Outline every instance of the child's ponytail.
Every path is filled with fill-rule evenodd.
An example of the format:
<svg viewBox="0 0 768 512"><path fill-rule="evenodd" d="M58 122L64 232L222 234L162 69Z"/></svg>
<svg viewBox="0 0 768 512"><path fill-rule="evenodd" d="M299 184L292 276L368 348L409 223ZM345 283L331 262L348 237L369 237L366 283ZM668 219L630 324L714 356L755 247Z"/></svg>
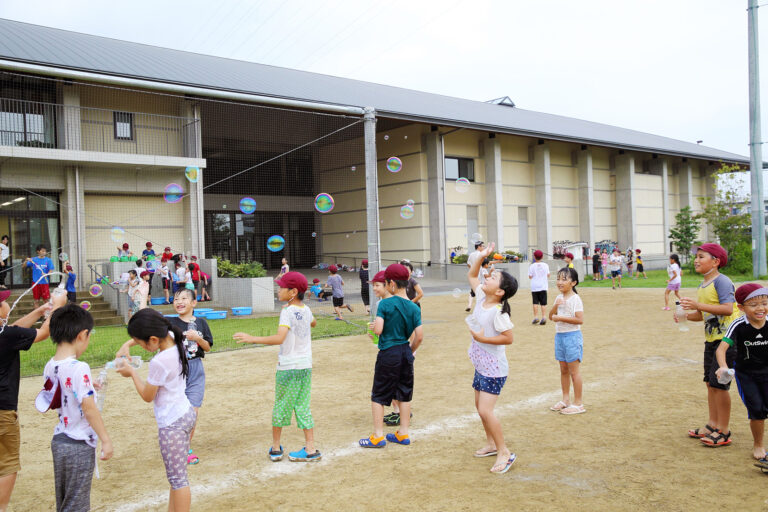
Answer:
<svg viewBox="0 0 768 512"><path fill-rule="evenodd" d="M146 308L140 310L131 317L128 323L127 329L130 336L143 341L148 341L153 336L162 339L166 338L170 333L178 350L182 368L181 374L186 378L189 373L189 368L186 349L183 342L184 338L181 330L170 322L167 318L160 313L152 309Z"/></svg>
<svg viewBox="0 0 768 512"><path fill-rule="evenodd" d="M511 310L507 300L515 295L518 289L518 283L515 277L505 271L500 271L501 276L499 283L499 287L504 291L504 295L501 300L502 306L502 313L510 314Z"/></svg>

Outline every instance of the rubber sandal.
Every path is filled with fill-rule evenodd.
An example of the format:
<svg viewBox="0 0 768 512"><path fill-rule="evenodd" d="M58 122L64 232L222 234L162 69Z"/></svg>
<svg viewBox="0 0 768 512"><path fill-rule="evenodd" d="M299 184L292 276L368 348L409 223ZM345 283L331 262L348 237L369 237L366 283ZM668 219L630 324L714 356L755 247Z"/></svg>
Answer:
<svg viewBox="0 0 768 512"><path fill-rule="evenodd" d="M570 405L561 400L551 407L550 408L551 411L555 411L558 412L570 406Z"/></svg>
<svg viewBox="0 0 768 512"><path fill-rule="evenodd" d="M692 438L695 438L700 439L708 435L708 434L701 432L702 429L698 428L695 428L697 429L688 430L688 436ZM713 433L716 429L708 424L703 428L710 431L709 433Z"/></svg>
<svg viewBox="0 0 768 512"><path fill-rule="evenodd" d="M386 441L394 443L404 445L410 445L410 439L408 435L403 436L401 437L398 430L394 434L390 433L386 435Z"/></svg>
<svg viewBox="0 0 768 512"><path fill-rule="evenodd" d="M398 413L391 413L388 418L384 420L386 425L389 426L399 426L400 424L400 414Z"/></svg>
<svg viewBox="0 0 768 512"><path fill-rule="evenodd" d="M382 448L386 447L387 443L385 437L381 437L377 442L375 437L372 435L367 438L363 438L359 440L359 445L364 448Z"/></svg>
<svg viewBox="0 0 768 512"><path fill-rule="evenodd" d="M561 410L560 409L560 414L569 415L581 414L586 412L586 408L582 405L572 405Z"/></svg>
<svg viewBox="0 0 768 512"><path fill-rule="evenodd" d="M760 468L762 473L768 473L768 457L764 457L764 458L757 460L754 464L754 466Z"/></svg>
<svg viewBox="0 0 768 512"><path fill-rule="evenodd" d="M492 450L494 451L480 453L476 452L474 453L474 457L479 458L481 458L493 456L497 455L498 452L496 450Z"/></svg>
<svg viewBox="0 0 768 512"><path fill-rule="evenodd" d="M276 462L281 460L283 458L284 452L282 445L280 445L280 449L277 451L275 451L270 447L268 454L269 457L272 462Z"/></svg>
<svg viewBox="0 0 768 512"><path fill-rule="evenodd" d="M187 464L190 465L195 465L199 463L199 459L196 455L192 454L189 454L187 460Z"/></svg>
<svg viewBox="0 0 768 512"><path fill-rule="evenodd" d="M544 319L542 319L539 323L539 325L545 325L547 321Z"/></svg>
<svg viewBox="0 0 768 512"><path fill-rule="evenodd" d="M307 454L305 446L301 450L293 452L289 452L289 460L293 462L312 462L321 460L322 456L320 452L316 450L313 454Z"/></svg>
<svg viewBox="0 0 768 512"><path fill-rule="evenodd" d="M512 453L511 453L509 458L504 467L504 468L498 471L493 471L493 468L491 468L491 472L499 475L508 472L511 467L516 460L516 454Z"/></svg>
<svg viewBox="0 0 768 512"><path fill-rule="evenodd" d="M714 447L727 446L732 443L731 437L732 433L730 430L727 435L721 432L723 431L716 429L715 431L701 438L701 442L708 447Z"/></svg>
<svg viewBox="0 0 768 512"><path fill-rule="evenodd" d="M535 319L537 318L533 319L532 324L535 325L539 323L539 319Z"/></svg>

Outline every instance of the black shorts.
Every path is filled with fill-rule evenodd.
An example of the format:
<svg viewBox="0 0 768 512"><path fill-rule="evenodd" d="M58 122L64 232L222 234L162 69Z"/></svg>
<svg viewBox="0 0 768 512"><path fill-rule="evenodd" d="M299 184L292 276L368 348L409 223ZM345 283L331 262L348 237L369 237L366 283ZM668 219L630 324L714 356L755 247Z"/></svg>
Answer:
<svg viewBox="0 0 768 512"><path fill-rule="evenodd" d="M704 369L703 381L708 383L711 388L726 390L730 390L730 382L727 384L720 384L717 378L716 371L719 367L715 354L721 342L720 340L712 342L705 342L703 369ZM729 347L726 353L726 361L728 368L733 368L733 364L736 354L736 347Z"/></svg>
<svg viewBox="0 0 768 512"><path fill-rule="evenodd" d="M410 402L412 398L414 381L414 358L408 342L379 351L375 366L374 378L371 395L371 401L386 406L390 405L393 399L404 402Z"/></svg>
<svg viewBox="0 0 768 512"><path fill-rule="evenodd" d="M365 306L369 306L370 300L370 295L369 288L368 284L363 284L361 290L361 296L363 303Z"/></svg>
<svg viewBox="0 0 768 512"><path fill-rule="evenodd" d="M334 297L332 298L333 302L333 306L336 307L342 307L344 304L344 297L336 298L338 297Z"/></svg>
<svg viewBox="0 0 768 512"><path fill-rule="evenodd" d="M77 303L76 292L70 292L68 291L67 293L68 301L73 303Z"/></svg>
<svg viewBox="0 0 768 512"><path fill-rule="evenodd" d="M472 297L476 297L476 295L474 291L475 290L470 290L470 296Z"/></svg>
<svg viewBox="0 0 768 512"><path fill-rule="evenodd" d="M171 279L169 278L162 278L162 283L164 291L165 290L170 290Z"/></svg>
<svg viewBox="0 0 768 512"><path fill-rule="evenodd" d="M532 291L532 296L533 304L536 305L547 306L547 290L542 290L540 291Z"/></svg>
<svg viewBox="0 0 768 512"><path fill-rule="evenodd" d="M638 264L637 267L637 272L642 273L644 272L644 268L643 264Z"/></svg>
<svg viewBox="0 0 768 512"><path fill-rule="evenodd" d="M735 378L740 396L748 412L748 418L751 420L765 420L768 416L768 374L750 374L736 370Z"/></svg>

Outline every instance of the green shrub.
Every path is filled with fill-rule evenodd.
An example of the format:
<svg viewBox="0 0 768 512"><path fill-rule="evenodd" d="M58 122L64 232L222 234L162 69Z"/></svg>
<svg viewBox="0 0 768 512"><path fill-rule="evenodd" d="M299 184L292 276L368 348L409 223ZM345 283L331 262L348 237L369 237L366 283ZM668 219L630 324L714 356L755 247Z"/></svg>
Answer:
<svg viewBox="0 0 768 512"><path fill-rule="evenodd" d="M723 270L723 272L729 275L742 274L751 274L753 269L752 260L752 254L751 243L743 240L736 244L735 248L730 251L728 255L728 261L727 265Z"/></svg>
<svg viewBox="0 0 768 512"><path fill-rule="evenodd" d="M453 263L458 264L466 264L468 259L468 255L466 254L462 254L453 258Z"/></svg>
<svg viewBox="0 0 768 512"><path fill-rule="evenodd" d="M264 277L268 274L261 263L256 261L240 263L232 263L228 260L217 258L218 277L229 278L253 278Z"/></svg>

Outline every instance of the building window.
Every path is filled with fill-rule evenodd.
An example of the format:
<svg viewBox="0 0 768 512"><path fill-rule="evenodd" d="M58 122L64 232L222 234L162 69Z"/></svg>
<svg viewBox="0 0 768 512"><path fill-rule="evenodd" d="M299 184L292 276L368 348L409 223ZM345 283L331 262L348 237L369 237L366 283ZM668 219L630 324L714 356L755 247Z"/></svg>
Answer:
<svg viewBox="0 0 768 512"><path fill-rule="evenodd" d="M114 135L116 139L127 140L133 140L133 114L124 112L113 112L114 124Z"/></svg>
<svg viewBox="0 0 768 512"><path fill-rule="evenodd" d="M445 164L445 180L456 180L460 178L465 178L471 182L474 182L475 177L474 172L474 163L473 159L465 158L446 157L444 160Z"/></svg>

